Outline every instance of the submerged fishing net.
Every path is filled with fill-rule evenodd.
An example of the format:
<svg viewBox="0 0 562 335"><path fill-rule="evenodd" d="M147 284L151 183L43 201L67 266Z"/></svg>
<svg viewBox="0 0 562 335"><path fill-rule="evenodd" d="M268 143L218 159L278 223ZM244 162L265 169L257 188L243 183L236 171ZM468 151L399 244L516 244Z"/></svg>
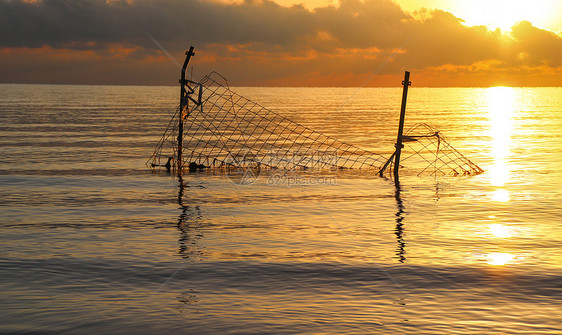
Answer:
<svg viewBox="0 0 562 335"><path fill-rule="evenodd" d="M224 78L213 72L198 82L189 81L188 92L186 99L187 106L183 111L177 110L147 164L152 167L164 166L168 169L228 169L303 170L358 169L379 171L385 166L393 166L386 157L323 134L291 120L233 92L228 86ZM422 157L427 163L420 173L463 175L478 173L483 171L459 153L435 131L428 126L412 128L405 139L406 145L413 143L420 148L413 151L410 156L404 158ZM178 131L180 115L183 119L182 155L179 167L177 162L178 150ZM425 133L417 134L422 129ZM197 99L192 96L198 94Z"/></svg>
<svg viewBox="0 0 562 335"><path fill-rule="evenodd" d="M385 162L385 158L381 155L368 151L310 129L237 94L228 88L223 78L213 72L201 81L202 93L201 104L190 110L185 120L183 143L183 168L195 165L208 168L253 167L290 170L297 169L377 169ZM169 147L175 155L177 150L177 131L179 112L178 110L169 125L151 160L153 166L162 165L163 155L172 152L164 148Z"/></svg>
<svg viewBox="0 0 562 335"><path fill-rule="evenodd" d="M412 166L418 175L443 176L448 175L453 176L481 174L483 170L464 156L450 144L440 132L427 124L423 123L419 123L411 127L404 135L403 140L405 147L402 152L401 163L408 167Z"/></svg>

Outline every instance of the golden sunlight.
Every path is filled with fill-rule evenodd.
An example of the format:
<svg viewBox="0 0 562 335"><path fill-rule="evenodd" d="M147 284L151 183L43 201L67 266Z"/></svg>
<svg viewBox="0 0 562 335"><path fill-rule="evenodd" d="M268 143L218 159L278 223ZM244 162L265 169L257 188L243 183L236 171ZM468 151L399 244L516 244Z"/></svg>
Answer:
<svg viewBox="0 0 562 335"><path fill-rule="evenodd" d="M557 18L558 14L555 9L560 7L559 0L538 0L534 1L522 0L496 0L492 1L486 0L472 0L470 1L456 1L455 6L461 18L464 19L467 25L485 25L493 29L498 28L504 31L509 31L512 26L519 21L526 20L531 22L536 25L544 27L548 26Z"/></svg>
<svg viewBox="0 0 562 335"><path fill-rule="evenodd" d="M539 27L548 29L552 31L558 31L561 29L560 20L560 13L562 13L562 1L556 0L536 0L532 1L524 0L473 0L469 1L465 0L393 0L407 11L411 12L422 8L441 9L447 11L464 20L466 25L470 26L479 25L483 25L487 26L491 29L499 28L503 31L509 31L512 26L519 21L526 20Z"/></svg>
<svg viewBox="0 0 562 335"><path fill-rule="evenodd" d="M514 257L512 254L506 253L490 253L492 254L488 254L488 264L493 265L504 265L512 261Z"/></svg>
<svg viewBox="0 0 562 335"><path fill-rule="evenodd" d="M507 238L511 237L510 231L509 231L508 227L504 226L500 224L491 224L489 227L490 231L494 237L501 238Z"/></svg>
<svg viewBox="0 0 562 335"><path fill-rule="evenodd" d="M510 200L510 196L508 191L504 189L497 189L492 193L491 197L493 201L502 202L507 202Z"/></svg>
<svg viewBox="0 0 562 335"><path fill-rule="evenodd" d="M492 155L494 163L490 170L490 181L493 186L503 186L509 179L509 167L507 163L507 158L510 151L510 140L513 126L512 123L512 118L514 110L514 92L513 88L507 87L494 87L487 90L488 112L488 116L490 124L490 136L492 140Z"/></svg>

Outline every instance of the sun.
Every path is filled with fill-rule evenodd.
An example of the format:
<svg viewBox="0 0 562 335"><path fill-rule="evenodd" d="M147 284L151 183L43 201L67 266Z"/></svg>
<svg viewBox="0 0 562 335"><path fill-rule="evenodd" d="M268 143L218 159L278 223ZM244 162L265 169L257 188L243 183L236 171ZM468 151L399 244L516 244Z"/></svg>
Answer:
<svg viewBox="0 0 562 335"><path fill-rule="evenodd" d="M562 1L558 0L443 0L392 0L408 12L413 12L422 8L434 9L438 9L450 12L457 17L465 21L467 26L483 25L493 30L499 28L505 32L509 32L514 24L520 21L525 20L530 22L535 26L544 29L548 29L555 32L562 31Z"/></svg>
<svg viewBox="0 0 562 335"><path fill-rule="evenodd" d="M492 29L499 28L503 31L510 31L512 26L518 22L524 20L530 21L534 26L545 27L549 26L552 21L557 19L559 15L561 7L559 0L472 0L470 1L455 1L453 7L453 11L469 25L485 25Z"/></svg>

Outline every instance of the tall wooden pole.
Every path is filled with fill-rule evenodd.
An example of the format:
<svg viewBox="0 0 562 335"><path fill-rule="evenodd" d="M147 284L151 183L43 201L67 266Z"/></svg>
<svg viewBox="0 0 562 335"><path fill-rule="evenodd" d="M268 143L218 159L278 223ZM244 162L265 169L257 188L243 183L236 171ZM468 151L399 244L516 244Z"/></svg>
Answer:
<svg viewBox="0 0 562 335"><path fill-rule="evenodd" d="M194 54L194 48L192 45L189 50L185 52L186 56L183 66L181 70L180 85L180 106L179 117L178 132L177 141L178 145L177 150L177 163L178 175L181 176L182 162L183 138L183 124L186 113L188 106L188 99L186 98L187 94L185 87L188 83L185 77L185 72L191 58Z"/></svg>
<svg viewBox="0 0 562 335"><path fill-rule="evenodd" d="M399 126L397 140L395 146L396 146L394 168L394 177L395 183L399 183L399 170L401 151L403 147L403 132L405 115L407 98L408 88L411 84L409 80L410 72L406 71L405 74L404 80L402 83L403 87L403 91L401 108Z"/></svg>

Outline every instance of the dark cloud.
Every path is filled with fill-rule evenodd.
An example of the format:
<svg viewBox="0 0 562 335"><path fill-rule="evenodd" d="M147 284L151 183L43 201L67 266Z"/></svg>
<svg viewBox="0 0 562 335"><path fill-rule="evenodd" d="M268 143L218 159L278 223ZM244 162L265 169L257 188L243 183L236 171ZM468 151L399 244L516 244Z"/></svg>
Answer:
<svg viewBox="0 0 562 335"><path fill-rule="evenodd" d="M269 1L260 3L248 2L238 5L226 5L206 1L190 0L185 1L177 0L138 0L130 2L107 2L103 0L43 0L36 3L4 0L0 2L0 44L5 47L73 46L88 42L100 44L109 43L125 43L148 47L155 47L146 35L152 35L163 43L180 44L184 47L185 41L200 44L225 43L264 43L278 45L290 45L307 35L314 33L314 15L301 7L286 8Z"/></svg>
<svg viewBox="0 0 562 335"><path fill-rule="evenodd" d="M534 27L529 21L521 21L512 28L512 35L515 40L514 46L514 50L517 54L519 59L530 65L546 65L556 67L562 66L562 37L551 32Z"/></svg>
<svg viewBox="0 0 562 335"><path fill-rule="evenodd" d="M224 4L202 0L132 0L128 1L82 0L40 0L35 2L15 0L0 0L0 47L5 50L17 48L28 53L33 49L48 48L51 54L57 50L69 52L93 51L98 58L90 65L100 64L112 69L128 60L140 66L143 61L154 59L163 55L151 37L171 53L180 57L188 45L195 45L200 53L207 56L198 59L204 69L226 70L249 81L268 76L268 80L296 76L300 73L326 75L333 73L368 74L386 59L396 48L413 35L411 40L384 69L382 74L397 73L404 68L419 69L457 66L467 72L522 67L562 67L562 37L554 33L534 27L528 22L519 22L510 34L490 30L483 26L470 27L463 24L462 20L445 11L421 11L414 18L390 0L342 0L339 6L330 6L310 11L301 6L284 7L267 0L260 1L248 0L239 4ZM0 57L9 65L19 66L13 54ZM52 56L50 67L61 57ZM163 60L159 59L158 69L163 67Z"/></svg>
<svg viewBox="0 0 562 335"><path fill-rule="evenodd" d="M469 27L462 24L462 20L447 12L437 10L432 12L430 17L422 22L418 27L416 36L408 46L409 54L404 56L413 67L434 66L445 64L452 64L465 65L470 64L476 61L497 57L502 46L504 37L500 31L493 32L482 26Z"/></svg>
<svg viewBox="0 0 562 335"><path fill-rule="evenodd" d="M307 46L312 42L322 45L327 43L321 39L330 36L331 47L364 48L375 46L385 48L394 47L401 40L405 39L413 31L413 19L392 2L385 0L370 0L364 3L358 0L343 0L340 7L327 7L311 12L300 6L284 7L267 0L258 2L252 1L229 5L197 0L135 0L130 3L99 0L43 0L36 3L2 0L0 4L0 42L3 47L80 46L85 42L103 43L125 43L149 47L154 47L145 35L150 34L163 43L178 44L183 48L186 40L200 45L220 43L241 44L264 44L293 50Z"/></svg>

